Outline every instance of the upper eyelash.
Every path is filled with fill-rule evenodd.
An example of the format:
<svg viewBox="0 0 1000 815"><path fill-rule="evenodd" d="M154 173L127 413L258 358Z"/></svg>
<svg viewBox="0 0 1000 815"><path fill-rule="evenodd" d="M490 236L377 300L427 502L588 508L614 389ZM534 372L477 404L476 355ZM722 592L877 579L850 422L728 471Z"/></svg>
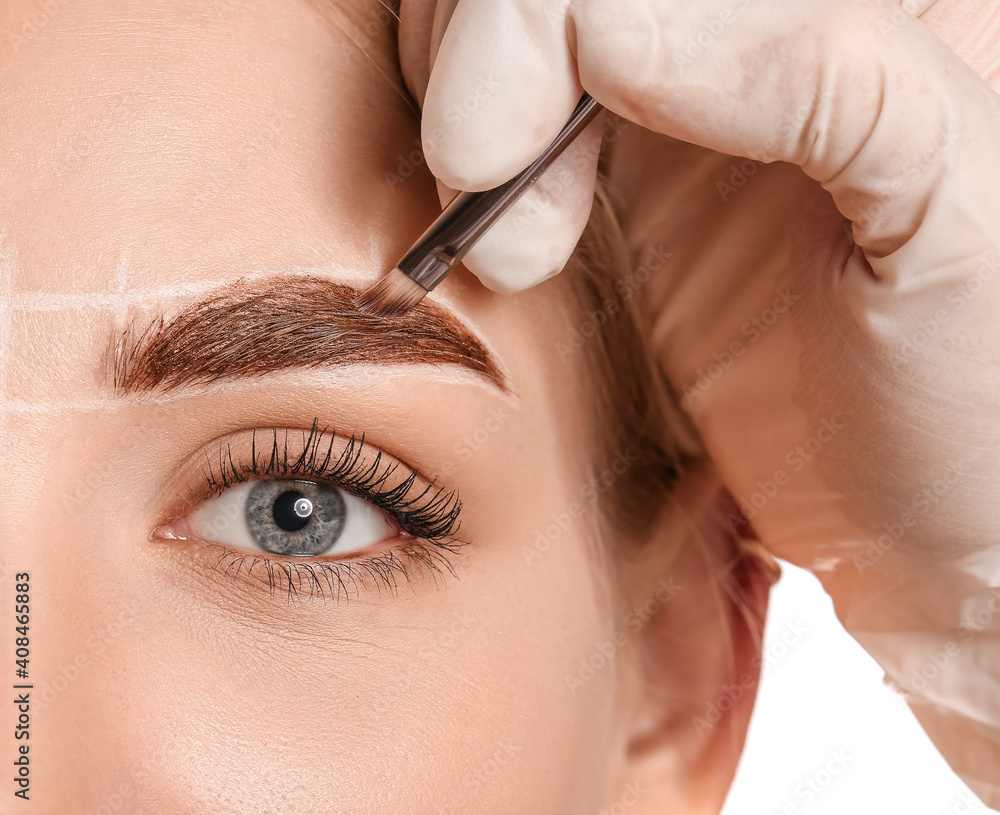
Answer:
<svg viewBox="0 0 1000 815"><path fill-rule="evenodd" d="M302 444L302 454L289 459L288 434L295 431L285 430L283 443L279 444L279 430L271 427L272 447L268 463L263 467L259 467L256 442L257 428L253 430L250 466L234 462L230 445L219 451L218 469L214 469L210 459L205 474L210 496L215 496L231 486L264 476L279 474L283 476L305 476L324 480L374 505L392 517L407 534L425 541L436 542L453 539L459 528L462 505L456 491L438 487L433 480L415 496L407 498L419 474L414 470L400 483L394 487L384 486L400 465L398 461L383 464L382 449L378 449L371 464L360 463L366 447L364 433L359 439L353 432L342 451L334 460L333 449L338 437L331 433L324 455L320 447L328 428L319 429L319 418L314 418L310 429Z"/></svg>
<svg viewBox="0 0 1000 815"><path fill-rule="evenodd" d="M335 433L331 433L329 444L321 457L321 442L328 428L319 429L319 419L315 417L298 457L289 458L287 429L280 445L278 428L271 428L271 453L266 466L259 466L256 442L257 428L253 430L251 464L236 464L229 444L219 452L217 469L208 458L205 474L209 497L216 496L231 486L267 475L295 475L321 479L347 491L383 510L408 534L416 539L399 551L391 550L367 557L338 561L273 559L263 555L240 552L224 545L215 569L239 575L245 567L248 577L257 565L266 571L270 594L274 594L278 581L283 581L289 602L298 598L308 588L308 596L326 598L327 591L337 599L350 597L349 584L358 593L368 577L394 594L398 587L395 576L400 575L410 584L409 564L414 564L434 574L456 573L448 557L468 543L455 537L460 524L461 502L456 491L436 488L433 480L414 497L406 498L419 474L414 469L397 487L385 488L385 484L400 464L395 462L383 464L381 447L370 464L358 464L365 449L365 437L352 434L340 454L334 460Z"/></svg>

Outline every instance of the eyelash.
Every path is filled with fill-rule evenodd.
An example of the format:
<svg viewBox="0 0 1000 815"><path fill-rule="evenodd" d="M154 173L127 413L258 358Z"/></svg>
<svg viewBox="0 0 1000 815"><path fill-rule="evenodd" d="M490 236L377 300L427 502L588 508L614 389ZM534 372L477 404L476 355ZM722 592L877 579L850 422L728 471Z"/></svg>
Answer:
<svg viewBox="0 0 1000 815"><path fill-rule="evenodd" d="M468 543L457 538L462 505L456 491L438 487L433 480L416 495L408 498L419 475L417 471L408 467L409 475L393 488L385 485L401 465L397 462L384 462L381 447L367 464L365 435L351 434L340 454L333 455L338 436L320 427L317 417L304 437L300 456L289 455L289 430L284 431L284 439L279 441L279 428L271 428L271 451L266 465L260 467L254 427L250 463L235 461L229 444L219 450L217 466L209 458L205 472L206 500L237 484L269 476L295 477L321 481L350 493L384 511L412 540L405 546L353 560L301 561L246 554L226 546L214 568L228 576L233 568L237 577L245 567L248 577L257 565L266 571L269 589L272 596L282 583L291 602L308 589L308 597L335 595L337 600L350 597L349 585L354 587L357 597L368 578L394 595L398 591L397 574L411 584L410 564L423 567L436 576L446 571L457 577L450 558Z"/></svg>

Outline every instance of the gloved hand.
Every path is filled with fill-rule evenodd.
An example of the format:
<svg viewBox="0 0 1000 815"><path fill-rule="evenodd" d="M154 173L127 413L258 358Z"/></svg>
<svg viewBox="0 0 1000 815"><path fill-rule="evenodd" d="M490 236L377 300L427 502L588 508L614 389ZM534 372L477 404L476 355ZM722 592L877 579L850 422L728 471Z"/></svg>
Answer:
<svg viewBox="0 0 1000 815"><path fill-rule="evenodd" d="M484 189L500 183L525 166L558 131L583 89L632 122L612 143L611 174L630 207L629 235L638 265L651 247L673 255L645 284L639 300L650 309L659 356L746 518L729 517L735 535L758 535L770 552L814 571L831 595L842 623L880 663L952 766L988 805L1000 808L1000 543L992 506L1000 492L1000 193L1000 97L975 69L999 86L988 0L961 9L873 0L625 0L469 0L438 3L404 0L399 38L405 77L424 107L423 135L429 168L451 188ZM581 147L561 157L561 172L509 214L465 264L487 285L501 292L526 288L558 271L586 221L597 151L583 138ZM933 25L966 60L929 30Z"/></svg>

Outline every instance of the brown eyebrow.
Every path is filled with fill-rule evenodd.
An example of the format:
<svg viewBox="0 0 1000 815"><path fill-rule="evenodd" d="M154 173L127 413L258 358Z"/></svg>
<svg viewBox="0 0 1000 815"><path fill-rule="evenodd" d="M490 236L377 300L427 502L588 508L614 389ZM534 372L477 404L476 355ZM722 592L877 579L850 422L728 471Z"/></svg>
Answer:
<svg viewBox="0 0 1000 815"><path fill-rule="evenodd" d="M123 395L167 390L237 378L262 376L290 368L319 367L357 363L398 363L459 364L484 376L507 392L507 383L492 355L457 319L439 306L426 300L400 319L386 319L365 313L354 302L361 290L317 277L286 277L252 285L238 280L224 291L191 305L168 321L162 316L138 334L133 323L113 342L114 390Z"/></svg>

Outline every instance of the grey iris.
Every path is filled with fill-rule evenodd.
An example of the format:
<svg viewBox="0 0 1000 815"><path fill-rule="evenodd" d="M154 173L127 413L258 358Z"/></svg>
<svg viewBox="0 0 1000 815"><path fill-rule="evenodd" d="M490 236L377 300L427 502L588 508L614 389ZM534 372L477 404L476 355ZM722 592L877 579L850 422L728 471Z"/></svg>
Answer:
<svg viewBox="0 0 1000 815"><path fill-rule="evenodd" d="M307 481L282 479L255 482L248 495L245 511L246 522L251 535L259 546L267 552L280 555L312 556L324 553L336 543L343 529L346 518L346 507L343 497L337 489L324 484Z"/></svg>

